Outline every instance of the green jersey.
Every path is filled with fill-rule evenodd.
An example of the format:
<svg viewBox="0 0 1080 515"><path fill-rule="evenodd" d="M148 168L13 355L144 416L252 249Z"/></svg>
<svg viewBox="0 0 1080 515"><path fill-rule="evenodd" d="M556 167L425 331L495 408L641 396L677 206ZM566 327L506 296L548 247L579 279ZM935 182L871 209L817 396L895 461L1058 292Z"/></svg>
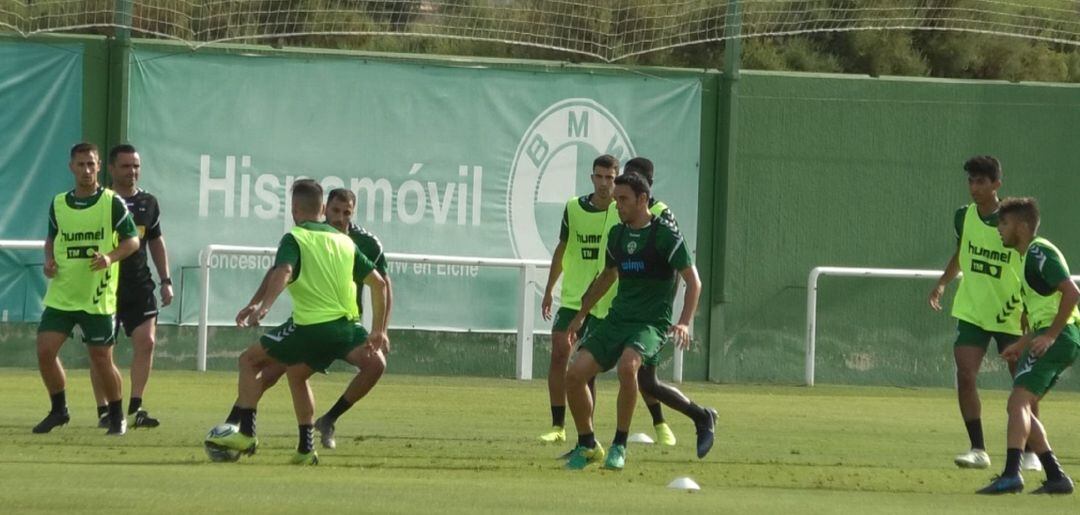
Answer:
<svg viewBox="0 0 1080 515"><path fill-rule="evenodd" d="M689 251L681 234L673 224L663 218L653 216L647 226L640 229L634 229L625 224L618 224L609 232L606 267L617 267L618 275L617 292L608 316L614 321L646 323L665 330L670 326L678 272L693 265Z"/></svg>
<svg viewBox="0 0 1080 515"><path fill-rule="evenodd" d="M987 331L1016 335L1021 334L1020 256L1014 250L1004 247L997 231L998 216L996 212L986 218L981 218L975 203L958 210L954 221L957 231L958 244L957 255L960 270L963 274L952 307L952 315L957 319L968 322Z"/></svg>
<svg viewBox="0 0 1080 515"><path fill-rule="evenodd" d="M379 272L384 278L387 277L388 266L381 242L376 236L363 228L351 223L348 231L348 235L362 254L372 262L375 270ZM356 282L357 290L357 294L356 301L359 313L363 315L363 309L362 298L364 286L363 280Z"/></svg>
<svg viewBox="0 0 1080 515"><path fill-rule="evenodd" d="M1050 327L1058 311L1062 295L1057 289L1058 285L1071 278L1067 262L1059 250L1048 239L1036 238L1029 246L1022 259L1024 278L1023 297L1032 330L1037 331ZM1074 306L1070 323L1074 323L1080 320L1080 313Z"/></svg>
<svg viewBox="0 0 1080 515"><path fill-rule="evenodd" d="M289 286L294 305L293 317L298 325L309 325L328 321L343 317L355 320L360 317L356 307L356 283L362 283L365 277L375 269L375 265L365 257L350 239L331 226L324 223L303 222L281 238L275 259L275 267L289 263L293 268ZM352 281L341 281L340 275L348 275L351 270ZM305 267L314 269L305 274Z"/></svg>

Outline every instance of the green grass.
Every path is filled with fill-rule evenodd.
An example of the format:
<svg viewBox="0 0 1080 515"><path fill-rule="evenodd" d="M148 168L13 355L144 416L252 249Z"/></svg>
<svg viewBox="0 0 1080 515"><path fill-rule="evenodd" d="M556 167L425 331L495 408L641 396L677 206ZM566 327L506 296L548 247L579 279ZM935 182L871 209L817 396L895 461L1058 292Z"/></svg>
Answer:
<svg viewBox="0 0 1080 515"><path fill-rule="evenodd" d="M161 371L154 374L146 403L164 423L159 429L133 431L121 438L106 437L96 426L85 370L69 371L72 423L47 435L32 435L29 430L47 411L47 397L35 371L0 369L0 389L5 400L0 426L0 506L4 512L267 512L462 513L509 512L670 513L1077 513L1080 497L1042 498L1025 495L986 499L973 495L1003 463L1005 392L983 392L985 429L995 464L992 471L958 471L950 461L967 443L952 391L820 386L814 388L688 384L683 390L700 402L718 407L722 417L717 446L705 461L693 457L693 426L682 416L669 410L668 417L681 442L674 449L631 445L625 471L565 472L555 457L570 446L541 444L533 438L549 426L545 383L490 379L390 376L338 423L338 450L319 452L323 463L311 469L286 465L295 445L295 426L286 387L280 385L263 400L258 419L260 453L237 464L210 464L200 447L203 434L226 415L235 392L235 374ZM1080 476L1080 395L1057 391L1044 402L1044 419L1064 467ZM615 382L602 380L597 433L607 444L613 431ZM321 410L333 402L349 377L336 373L312 381ZM688 475L702 485L701 492L687 493L666 489L667 482ZM640 407L633 430L651 433L648 412ZM1028 474L1029 489L1037 486L1042 474Z"/></svg>

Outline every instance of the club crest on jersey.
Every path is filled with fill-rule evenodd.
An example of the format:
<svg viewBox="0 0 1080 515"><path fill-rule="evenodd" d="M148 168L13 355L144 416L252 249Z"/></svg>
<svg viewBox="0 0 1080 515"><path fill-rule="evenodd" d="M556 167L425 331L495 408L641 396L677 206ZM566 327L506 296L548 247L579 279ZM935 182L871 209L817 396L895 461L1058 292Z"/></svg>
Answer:
<svg viewBox="0 0 1080 515"><path fill-rule="evenodd" d="M637 242L633 241L629 241L626 246L626 251L630 254L634 254L636 251L638 247Z"/></svg>
<svg viewBox="0 0 1080 515"><path fill-rule="evenodd" d="M549 260L554 252L554 244L550 234L558 228L561 215L568 199L592 190L589 174L592 161L599 155L610 154L623 162L636 153L622 123L604 106L591 98L570 98L556 102L537 115L521 138L510 169L507 194L507 227L513 251L516 258Z"/></svg>

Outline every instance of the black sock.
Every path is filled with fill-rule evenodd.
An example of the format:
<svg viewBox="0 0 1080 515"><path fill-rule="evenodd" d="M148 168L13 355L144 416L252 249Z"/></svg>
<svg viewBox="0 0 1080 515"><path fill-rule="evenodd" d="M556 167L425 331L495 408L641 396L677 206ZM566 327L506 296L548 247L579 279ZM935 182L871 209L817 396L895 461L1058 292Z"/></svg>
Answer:
<svg viewBox="0 0 1080 515"><path fill-rule="evenodd" d="M298 453L306 454L312 452L313 448L314 430L314 425L305 424L303 425L299 425L299 441L297 449Z"/></svg>
<svg viewBox="0 0 1080 515"><path fill-rule="evenodd" d="M239 424L240 420L240 415L239 410L241 409L234 405L231 409L225 421L228 424L235 424L233 425Z"/></svg>
<svg viewBox="0 0 1080 515"><path fill-rule="evenodd" d="M1020 464L1022 451L1018 448L1008 448L1005 468L1002 474L1002 476L1012 477L1020 474Z"/></svg>
<svg viewBox="0 0 1080 515"><path fill-rule="evenodd" d="M124 418L121 400L117 400L108 402L108 414L110 421L119 421Z"/></svg>
<svg viewBox="0 0 1080 515"><path fill-rule="evenodd" d="M129 402L128 415L134 414L141 408L142 404L142 397L131 397Z"/></svg>
<svg viewBox="0 0 1080 515"><path fill-rule="evenodd" d="M245 435L250 437L255 436L255 428L256 408L238 408L240 423L240 432Z"/></svg>
<svg viewBox="0 0 1080 515"><path fill-rule="evenodd" d="M1048 481L1058 480L1065 476L1056 457L1052 451L1048 451L1038 455L1038 457L1043 466Z"/></svg>
<svg viewBox="0 0 1080 515"><path fill-rule="evenodd" d="M594 433L588 433L584 434L579 434L578 439L578 445L588 448L595 448L596 444Z"/></svg>
<svg viewBox="0 0 1080 515"><path fill-rule="evenodd" d="M108 409L107 405L99 405L101 406L97 406L97 414L99 418L103 417L104 416L108 413Z"/></svg>
<svg viewBox="0 0 1080 515"><path fill-rule="evenodd" d="M628 431L622 431L616 430L614 438L612 444L615 445L619 445L626 446L628 438Z"/></svg>
<svg viewBox="0 0 1080 515"><path fill-rule="evenodd" d="M653 426L661 424L665 422L662 410L662 405L658 402L652 405L646 405L652 417L653 422Z"/></svg>
<svg viewBox="0 0 1080 515"><path fill-rule="evenodd" d="M325 415L328 418L333 422L337 420L342 415L352 407L353 403L349 402L342 395Z"/></svg>
<svg viewBox="0 0 1080 515"><path fill-rule="evenodd" d="M554 426L561 427L565 427L565 418L566 406L555 406L551 406L552 424Z"/></svg>
<svg viewBox="0 0 1080 515"><path fill-rule="evenodd" d="M985 450L985 446L982 427L981 423L981 419L974 419L965 421L965 425L969 436L971 447L973 449Z"/></svg>
<svg viewBox="0 0 1080 515"><path fill-rule="evenodd" d="M51 407L50 413L63 413L67 411L66 402L66 394L64 390L50 395Z"/></svg>

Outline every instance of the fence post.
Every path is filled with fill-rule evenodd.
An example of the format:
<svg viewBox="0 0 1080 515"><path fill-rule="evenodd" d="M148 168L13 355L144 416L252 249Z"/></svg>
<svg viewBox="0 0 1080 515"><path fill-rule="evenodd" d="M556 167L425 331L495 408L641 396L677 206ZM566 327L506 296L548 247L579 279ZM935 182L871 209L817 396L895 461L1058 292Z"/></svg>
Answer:
<svg viewBox="0 0 1080 515"><path fill-rule="evenodd" d="M516 349L516 378L522 380L532 380L533 343L535 300L531 285L535 282L535 275L536 267L532 264L526 264L520 268L520 292Z"/></svg>
<svg viewBox="0 0 1080 515"><path fill-rule="evenodd" d="M208 329L208 318L210 295L210 259L213 252L213 246L209 245L204 249L200 265L200 279L201 285L197 353L197 371L205 372L207 363Z"/></svg>

